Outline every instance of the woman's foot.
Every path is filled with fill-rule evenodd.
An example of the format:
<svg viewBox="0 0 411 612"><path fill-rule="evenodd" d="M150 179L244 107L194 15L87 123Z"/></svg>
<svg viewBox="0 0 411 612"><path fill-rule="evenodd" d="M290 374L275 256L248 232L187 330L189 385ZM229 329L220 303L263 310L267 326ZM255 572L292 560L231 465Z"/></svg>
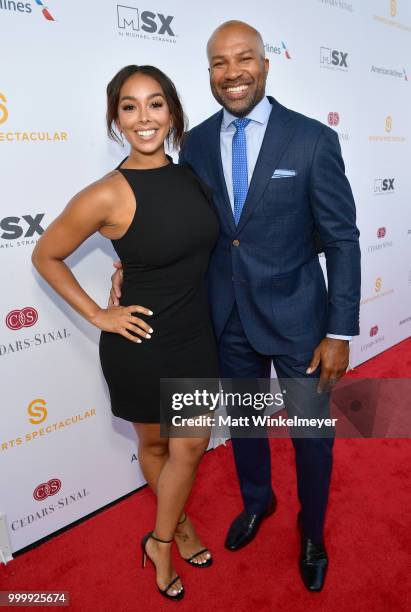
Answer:
<svg viewBox="0 0 411 612"><path fill-rule="evenodd" d="M192 565L200 566L210 565L212 561L212 558L210 553L201 542L189 517L185 514L182 519L178 524L175 533L175 539L180 555Z"/></svg>
<svg viewBox="0 0 411 612"><path fill-rule="evenodd" d="M145 544L145 550L147 555L155 566L156 572L156 579L157 585L161 591L164 591L169 584L178 576L172 565L171 554L171 543L167 543L159 542L152 537L150 537ZM183 587L180 578L167 589L166 594L172 597L176 596L182 591Z"/></svg>

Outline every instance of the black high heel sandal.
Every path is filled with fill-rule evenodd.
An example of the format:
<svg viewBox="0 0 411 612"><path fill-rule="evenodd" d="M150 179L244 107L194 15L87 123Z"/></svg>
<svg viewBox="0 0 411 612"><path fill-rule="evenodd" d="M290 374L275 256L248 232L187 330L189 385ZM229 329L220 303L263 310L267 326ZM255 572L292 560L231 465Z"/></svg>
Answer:
<svg viewBox="0 0 411 612"><path fill-rule="evenodd" d="M200 563L198 563L194 561L196 557L205 552L209 552L208 548L203 548L189 557L189 558L182 557L182 559L191 565L191 566L200 568L204 568L208 567L212 565L213 561L212 557L211 557L204 562ZM184 517L180 522L179 520L178 525L182 524L186 521L187 517L186 513L185 512Z"/></svg>
<svg viewBox="0 0 411 612"><path fill-rule="evenodd" d="M153 535L153 530L144 536L141 541L142 557L142 567L145 568L147 558L152 562L155 568L155 562L151 559L146 551L146 547L147 541L151 538L158 542L163 543L170 543L174 540L165 541ZM180 591L174 595L167 594L167 592L179 579L178 574L163 590L157 585L159 591L161 595L171 600L177 601L181 600L184 596L185 592L182 586Z"/></svg>

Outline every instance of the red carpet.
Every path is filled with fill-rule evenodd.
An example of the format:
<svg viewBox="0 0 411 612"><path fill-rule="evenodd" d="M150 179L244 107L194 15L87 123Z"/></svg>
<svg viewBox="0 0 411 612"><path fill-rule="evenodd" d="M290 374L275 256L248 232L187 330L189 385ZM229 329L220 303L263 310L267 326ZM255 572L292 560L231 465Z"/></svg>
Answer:
<svg viewBox="0 0 411 612"><path fill-rule="evenodd" d="M323 593L312 594L304 590L297 571L298 539L295 523L297 508L294 461L289 440L272 440L273 482L279 500L278 511L265 522L257 540L241 551L230 553L223 546L226 528L241 507L230 447L221 447L207 454L201 466L189 511L201 534L214 554L215 562L211 568L201 571L190 567L176 557L176 566L184 580L187 595L181 603L167 602L156 592L152 566L141 571L137 557L139 537L153 526L154 501L150 491L144 489L84 522L51 539L0 568L1 589L68 590L72 596L70 610L105 612L157 611L174 609L204 612L220 610L260 611L399 612L411 609L410 592L410 552L411 446L408 440L352 440L336 440L334 474L327 523L326 538L330 561L329 575ZM371 376L411 377L411 340L407 340L357 369L352 375Z"/></svg>

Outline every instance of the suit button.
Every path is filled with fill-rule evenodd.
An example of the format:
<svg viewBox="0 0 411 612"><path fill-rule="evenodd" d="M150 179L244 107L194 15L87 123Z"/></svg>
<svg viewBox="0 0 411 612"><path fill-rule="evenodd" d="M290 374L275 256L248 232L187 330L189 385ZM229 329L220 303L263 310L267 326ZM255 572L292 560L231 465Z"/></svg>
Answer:
<svg viewBox="0 0 411 612"><path fill-rule="evenodd" d="M240 241L236 239L234 241L233 239L233 243L232 241L233 246L238 247L240 245Z"/></svg>

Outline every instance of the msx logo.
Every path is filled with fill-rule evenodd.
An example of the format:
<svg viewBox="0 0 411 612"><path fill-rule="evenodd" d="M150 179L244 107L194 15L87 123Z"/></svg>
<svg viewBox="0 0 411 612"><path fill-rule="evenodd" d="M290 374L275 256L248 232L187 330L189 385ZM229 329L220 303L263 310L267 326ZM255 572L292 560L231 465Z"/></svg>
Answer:
<svg viewBox="0 0 411 612"><path fill-rule="evenodd" d="M43 227L41 225L42 220L46 214L42 213L34 216L28 215L23 215L22 218L11 216L0 219L0 229L4 231L0 234L0 238L10 240L18 239L24 235L25 238L32 238L35 234L42 235L44 231ZM24 220L26 227L21 227L20 224L21 220Z"/></svg>
<svg viewBox="0 0 411 612"><path fill-rule="evenodd" d="M340 51L331 49L332 48L320 47L320 63L332 66L343 68L348 68L347 60L348 52L345 53Z"/></svg>
<svg viewBox="0 0 411 612"><path fill-rule="evenodd" d="M170 24L174 18L173 16L166 16L160 13L157 14L150 11L142 11L140 12L138 8L121 5L117 5L118 27L122 29L131 29L135 31L143 30L144 32L152 34L157 33L161 35L175 36Z"/></svg>
<svg viewBox="0 0 411 612"><path fill-rule="evenodd" d="M394 178L383 178L385 179L378 178L380 179L375 179L374 186L374 192L377 193L381 193L385 192L394 191Z"/></svg>

